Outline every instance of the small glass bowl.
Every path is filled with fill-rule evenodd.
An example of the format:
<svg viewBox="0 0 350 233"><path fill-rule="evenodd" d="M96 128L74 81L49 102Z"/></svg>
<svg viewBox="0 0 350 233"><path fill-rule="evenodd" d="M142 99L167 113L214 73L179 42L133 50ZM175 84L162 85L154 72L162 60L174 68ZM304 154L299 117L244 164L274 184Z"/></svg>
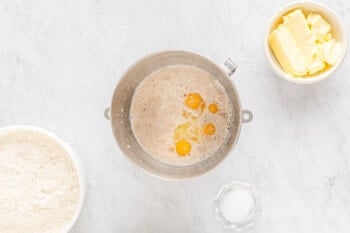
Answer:
<svg viewBox="0 0 350 233"><path fill-rule="evenodd" d="M236 181L231 183L224 185L219 191L215 198L215 212L217 216L226 228L238 231L242 231L255 225L260 217L262 210L260 203L260 197L251 185L246 183ZM223 216L222 211L222 202L230 191L237 188L247 190L252 196L254 202L252 209L250 213L246 218L241 221L237 222L232 222L228 220Z"/></svg>

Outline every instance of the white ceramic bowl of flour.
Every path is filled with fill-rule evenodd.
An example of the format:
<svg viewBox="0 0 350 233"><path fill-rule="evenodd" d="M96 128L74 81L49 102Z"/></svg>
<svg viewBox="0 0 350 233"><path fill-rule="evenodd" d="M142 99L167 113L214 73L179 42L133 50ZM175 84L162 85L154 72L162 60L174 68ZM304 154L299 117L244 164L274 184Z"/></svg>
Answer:
<svg viewBox="0 0 350 233"><path fill-rule="evenodd" d="M51 231L53 232L62 233L68 233L74 225L80 214L85 196L86 182L84 171L80 161L76 153L69 145L54 134L46 130L37 127L21 125L17 125L13 126L9 126L0 128L0 142L2 138L4 138L12 133L22 132L39 133L37 135L45 137L51 142L51 145L57 145L57 149L58 148L64 149L62 153L67 154L70 159L70 166L76 168L69 171L72 173L76 172L79 188L77 188L79 193L78 195L78 199L74 199L75 206L72 211L72 217L62 225L58 226L60 227ZM10 157L8 148L7 151L3 151L2 144L0 143L0 151L5 158L7 152L7 161ZM41 198L41 195L36 201L40 200L39 206L44 202L52 199L46 198L44 194ZM8 232L16 232L15 226L8 226L9 229ZM13 167L20 172L24 172L22 167ZM18 207L19 212L24 212L26 208ZM0 165L0 170L10 169L5 165L2 168ZM50 173L49 166L47 173L50 175L55 174L54 172ZM39 181L34 175L34 179L33 183ZM3 192L2 194L6 194L11 195L10 191L7 193ZM65 196L64 202L69 202ZM32 214L36 217L36 211ZM25 194L26 196L30 196L30 194ZM12 199L18 199L16 196ZM51 156L54 152L50 152ZM0 157L0 161L2 161L1 155ZM13 164L19 164L15 162L14 162ZM63 177L66 174L62 174ZM15 145L10 145L13 147ZM57 218L59 216L57 213ZM45 193L45 190L42 191ZM52 139L53 141L49 140ZM0 192L1 195L1 189Z"/></svg>

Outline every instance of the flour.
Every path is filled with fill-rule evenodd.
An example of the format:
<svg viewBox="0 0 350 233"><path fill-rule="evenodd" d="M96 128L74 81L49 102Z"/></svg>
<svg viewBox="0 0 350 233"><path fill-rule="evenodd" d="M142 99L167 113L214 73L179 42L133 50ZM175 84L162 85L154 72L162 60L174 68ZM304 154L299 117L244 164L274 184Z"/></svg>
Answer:
<svg viewBox="0 0 350 233"><path fill-rule="evenodd" d="M60 233L62 230L71 220L76 211L79 194L79 181L76 169L73 164L69 155L61 145L45 134L28 130L20 130L0 136L0 233Z"/></svg>

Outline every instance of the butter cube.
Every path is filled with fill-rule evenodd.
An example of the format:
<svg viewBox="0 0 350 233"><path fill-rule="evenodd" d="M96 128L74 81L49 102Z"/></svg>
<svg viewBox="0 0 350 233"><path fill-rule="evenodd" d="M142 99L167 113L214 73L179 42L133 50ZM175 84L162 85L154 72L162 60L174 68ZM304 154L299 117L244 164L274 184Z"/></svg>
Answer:
<svg viewBox="0 0 350 233"><path fill-rule="evenodd" d="M306 18L302 11L299 9L294 11L283 17L283 24L288 27L288 28L291 32L293 36L293 37L300 48L305 57L306 61L306 63L312 63L314 59L313 58L315 54L317 51L317 47L315 43L316 41L316 35L310 31Z"/></svg>
<svg viewBox="0 0 350 233"><path fill-rule="evenodd" d="M285 25L281 25L271 33L269 37L269 42L272 49L277 59L284 70L289 73L295 76L302 76L307 74L307 69L306 62L301 50L294 39L292 34L288 28Z"/></svg>
<svg viewBox="0 0 350 233"><path fill-rule="evenodd" d="M283 17L283 24L286 25L293 35L298 44L302 44L306 42L311 43L313 43L316 39L315 35L311 32L308 26L305 15L303 13L300 9L294 11Z"/></svg>
<svg viewBox="0 0 350 233"><path fill-rule="evenodd" d="M317 56L316 55L308 65L308 72L311 76L312 75L320 71L321 71L325 68L325 64L321 58Z"/></svg>
<svg viewBox="0 0 350 233"><path fill-rule="evenodd" d="M310 27L311 30L314 34L324 36L328 34L331 28L330 24L325 21L320 15L312 13L310 13L307 17L307 22Z"/></svg>
<svg viewBox="0 0 350 233"><path fill-rule="evenodd" d="M337 42L333 39L329 40L329 41L322 43L323 51L323 58L326 63L330 65L333 65L337 63L340 59L342 52L342 44L339 42Z"/></svg>

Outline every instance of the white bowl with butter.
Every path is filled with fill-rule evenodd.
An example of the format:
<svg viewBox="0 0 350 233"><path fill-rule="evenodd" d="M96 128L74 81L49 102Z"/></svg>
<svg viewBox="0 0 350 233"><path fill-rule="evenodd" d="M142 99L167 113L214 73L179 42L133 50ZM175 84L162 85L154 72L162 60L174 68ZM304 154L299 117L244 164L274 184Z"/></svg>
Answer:
<svg viewBox="0 0 350 233"><path fill-rule="evenodd" d="M280 9L272 18L266 32L264 40L264 44L266 56L274 72L282 78L294 83L305 84L317 83L327 78L339 67L343 60L346 52L347 42L344 25L338 16L330 9L326 6L316 2L297 2L288 5Z"/></svg>

